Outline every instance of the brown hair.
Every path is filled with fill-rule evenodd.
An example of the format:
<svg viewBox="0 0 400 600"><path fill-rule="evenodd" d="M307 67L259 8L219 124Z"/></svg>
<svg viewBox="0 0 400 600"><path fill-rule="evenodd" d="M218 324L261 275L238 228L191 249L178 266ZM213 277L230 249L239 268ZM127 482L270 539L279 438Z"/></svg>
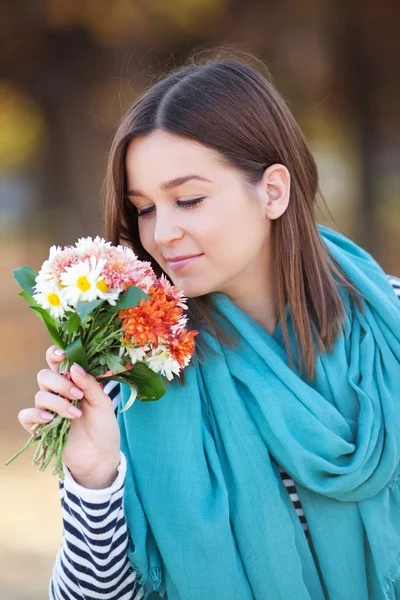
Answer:
<svg viewBox="0 0 400 600"><path fill-rule="evenodd" d="M291 366L293 359L287 324L286 303L289 307L298 351L296 357L300 374L304 363L306 378L313 379L315 375L316 344L320 351L330 351L345 317L339 286L359 304L358 292L330 254L320 238L314 214L314 206L319 192L317 167L303 134L283 99L274 87L264 65L253 56L247 54L238 58L230 51L219 50L190 56L186 65L174 69L148 88L129 109L122 119L111 146L106 182L105 235L113 244L128 242L140 259L150 261L158 276L163 272L160 267L141 245L138 230L137 210L126 196L125 155L128 144L132 139L159 129L196 141L219 152L228 163L239 171L250 186L258 182L268 166L278 163L287 167L291 177L290 203L281 217L272 221L272 252L277 294L277 312ZM233 339L212 322L209 297L205 295L189 300L191 323L195 328L205 327L227 343Z"/></svg>

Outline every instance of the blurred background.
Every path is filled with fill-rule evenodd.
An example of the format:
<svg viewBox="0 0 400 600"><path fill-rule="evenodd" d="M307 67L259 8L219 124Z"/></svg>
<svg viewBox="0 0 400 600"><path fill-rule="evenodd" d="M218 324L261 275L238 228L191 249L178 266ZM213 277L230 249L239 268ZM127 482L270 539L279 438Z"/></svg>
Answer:
<svg viewBox="0 0 400 600"><path fill-rule="evenodd" d="M226 45L252 53L263 60L309 140L319 166L322 191L338 227L373 254L388 274L400 275L400 73L397 62L400 55L400 4L394 0L154 0L0 0L0 261L1 277L0 320L0 388L2 397L0 527L0 597L4 600L45 600L52 568L61 541L62 529L58 482L49 469L43 473L31 465L33 451L27 452L6 468L3 463L29 438L16 419L19 409L34 405L37 372L45 366L44 352L51 343L40 320L27 308L12 277L12 268L28 264L38 271L51 245L73 243L81 236L104 234L101 195L109 145L119 117L150 80L184 61L193 50ZM324 212L319 222L333 225Z"/></svg>

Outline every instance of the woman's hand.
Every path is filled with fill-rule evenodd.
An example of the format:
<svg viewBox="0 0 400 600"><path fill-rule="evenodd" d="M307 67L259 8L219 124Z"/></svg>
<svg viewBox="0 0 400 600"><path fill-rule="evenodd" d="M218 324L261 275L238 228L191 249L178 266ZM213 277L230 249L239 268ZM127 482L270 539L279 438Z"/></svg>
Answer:
<svg viewBox="0 0 400 600"><path fill-rule="evenodd" d="M49 368L39 371L37 378L40 389L35 396L35 408L22 409L18 414L18 419L23 427L31 433L32 425L48 423L55 417L49 410L72 420L67 443L61 458L77 483L86 487L96 489L107 487L115 480L120 459L120 432L111 401L94 377L86 373L79 365L73 364L70 369L71 381L59 373L61 363L66 357L54 344L46 352L46 358ZM80 402L80 411L65 398Z"/></svg>

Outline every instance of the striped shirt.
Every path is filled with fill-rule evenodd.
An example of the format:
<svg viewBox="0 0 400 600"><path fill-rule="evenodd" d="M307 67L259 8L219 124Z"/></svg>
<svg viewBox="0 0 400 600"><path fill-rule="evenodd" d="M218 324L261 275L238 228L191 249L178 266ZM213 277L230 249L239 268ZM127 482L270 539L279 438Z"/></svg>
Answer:
<svg viewBox="0 0 400 600"><path fill-rule="evenodd" d="M141 600L144 596L144 588L138 584L135 571L131 567L127 554L128 540L128 531L123 509L123 495L126 470L126 458L122 452L117 477L111 486L105 489L88 489L77 484L65 464L65 482L59 481L59 489L62 509L63 531L61 546L57 554L49 587L49 600ZM278 465L282 480L297 513L306 537L310 542L309 529L293 479ZM119 401L119 383L110 380L104 387L104 391L111 398L115 412ZM392 276L387 277L400 300L400 279Z"/></svg>

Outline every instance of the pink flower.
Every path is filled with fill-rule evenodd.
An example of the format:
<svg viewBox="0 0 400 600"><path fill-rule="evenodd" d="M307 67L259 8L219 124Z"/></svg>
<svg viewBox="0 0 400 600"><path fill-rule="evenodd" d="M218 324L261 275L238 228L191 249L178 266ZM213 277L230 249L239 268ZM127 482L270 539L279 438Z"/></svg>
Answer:
<svg viewBox="0 0 400 600"><path fill-rule="evenodd" d="M177 287L170 283L166 276L163 273L159 279L159 282L162 286L166 295L169 300L175 300L177 303L177 305L186 310L187 306L184 296L184 292L178 289Z"/></svg>
<svg viewBox="0 0 400 600"><path fill-rule="evenodd" d="M102 257L107 261L103 271L105 280L109 286L115 289L125 289L134 284L147 292L157 279L151 268L150 263L139 261L134 253L128 248L119 246L103 249Z"/></svg>

